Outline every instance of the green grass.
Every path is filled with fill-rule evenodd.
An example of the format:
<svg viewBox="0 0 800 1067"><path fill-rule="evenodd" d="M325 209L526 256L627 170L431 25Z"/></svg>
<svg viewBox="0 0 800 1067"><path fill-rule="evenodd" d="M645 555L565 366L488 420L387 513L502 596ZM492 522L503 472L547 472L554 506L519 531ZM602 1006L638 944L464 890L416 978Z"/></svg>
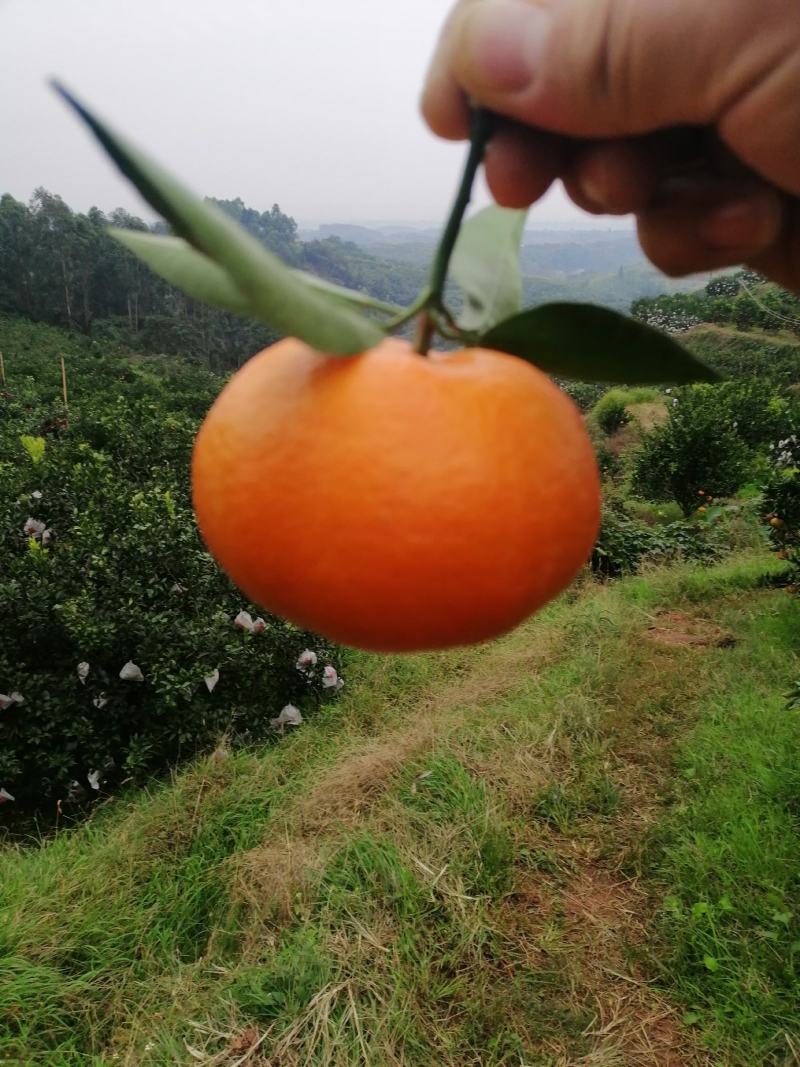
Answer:
<svg viewBox="0 0 800 1067"><path fill-rule="evenodd" d="M706 1031L714 1047L739 1053L744 1063L781 1062L797 1045L800 992L800 819L800 711L787 709L785 696L758 677L744 676L738 688L712 692L699 709L699 724L680 749L677 764L679 780L675 805L656 833L651 873L662 881L666 893L661 918L665 974L689 1010L689 1017ZM753 614L748 621L747 642L776 668L796 659L800 644L795 619L778 608Z"/></svg>
<svg viewBox="0 0 800 1067"><path fill-rule="evenodd" d="M784 693L796 675L798 602L770 585L781 568L763 557L745 556L713 569L672 568L609 586L576 590L510 636L486 648L437 656L353 658L345 697L274 748L203 761L150 793L111 802L87 824L35 847L6 847L0 854L0 1063L79 1065L247 1064L517 1066L525 1064L660 1062L749 1065L788 1049L792 1039L798 857L798 712L784 712ZM665 609L730 636L734 642L675 648L654 641L650 630Z"/></svg>

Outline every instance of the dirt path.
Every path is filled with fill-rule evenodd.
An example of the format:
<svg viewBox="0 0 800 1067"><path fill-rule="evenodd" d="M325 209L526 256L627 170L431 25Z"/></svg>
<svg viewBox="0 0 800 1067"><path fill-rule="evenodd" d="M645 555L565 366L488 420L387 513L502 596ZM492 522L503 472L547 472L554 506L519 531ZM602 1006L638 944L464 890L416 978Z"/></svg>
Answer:
<svg viewBox="0 0 800 1067"><path fill-rule="evenodd" d="M531 648L510 673L508 655L482 663L479 674L459 680L428 700L427 711L410 727L344 756L284 815L282 840L273 838L238 862L241 885L251 905L273 895L288 919L292 902L340 844L355 832L378 831L394 834L405 848L408 834L385 803L407 764L443 747L460 758L472 776L523 808L514 814L517 853L547 856L546 870L516 869L513 890L488 909L487 921L507 943L510 954L534 970L556 968L568 1012L586 1020L580 1032L555 1026L539 1042L540 1063L555 1067L720 1067L682 1023L682 1011L657 991L644 959L655 903L635 878L636 856L662 811L672 775L670 756L683 730L690 724L692 707L714 682L706 657L735 646L735 637L694 609L639 616L628 634L619 634L619 655L636 632L636 651L613 683L612 698L583 738L558 718L545 742L522 740L509 725L490 753L477 760L467 737L476 708L506 696L518 684L519 670L535 672L553 647ZM530 794L548 790L557 798L561 788L576 811L564 818L530 818ZM595 778L609 789L614 811L605 810L601 801L570 801L569 790L594 789ZM441 856L420 862L446 893L460 893L457 883L448 887ZM575 762L584 767L589 785L573 782ZM382 951L390 952L386 930L372 934ZM647 690L629 691L646 673L652 680ZM672 699L690 689L692 704ZM268 1057L251 1061L266 1066L276 1062ZM284 1048L285 1063L298 1062Z"/></svg>

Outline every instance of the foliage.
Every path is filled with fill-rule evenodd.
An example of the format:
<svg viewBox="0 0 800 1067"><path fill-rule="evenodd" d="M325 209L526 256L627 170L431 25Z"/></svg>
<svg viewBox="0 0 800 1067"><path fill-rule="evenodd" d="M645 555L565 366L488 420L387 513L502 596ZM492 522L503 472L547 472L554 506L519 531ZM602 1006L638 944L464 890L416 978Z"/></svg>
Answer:
<svg viewBox="0 0 800 1067"><path fill-rule="evenodd" d="M673 332L685 331L703 323L734 326L738 330L759 329L773 331L783 329L800 336L800 297L767 282L751 271L742 271L734 275L715 279L701 292L641 298L633 302L632 311L635 317L650 325Z"/></svg>
<svg viewBox="0 0 800 1067"><path fill-rule="evenodd" d="M600 534L592 556L591 565L594 572L606 578L613 578L636 572L643 562L660 562L677 559L710 561L722 554L723 546L715 531L707 525L682 521L668 522L654 526L637 519L621 501L611 499L604 503Z"/></svg>
<svg viewBox="0 0 800 1067"><path fill-rule="evenodd" d="M771 466L764 486L761 506L763 518L767 526L772 547L781 557L787 559L791 565L795 585L800 575L800 428L772 445L770 450Z"/></svg>
<svg viewBox="0 0 800 1067"><path fill-rule="evenodd" d="M668 422L646 436L641 452L633 459L632 483L635 490L646 499L678 501L687 516L710 499L735 494L748 476L766 464L767 448L790 431L797 420L797 400L782 395L774 383L759 379L728 380L714 387L699 385L671 393Z"/></svg>
<svg viewBox="0 0 800 1067"><path fill-rule="evenodd" d="M703 503L704 496L719 497L734 494L746 478L751 453L732 416L738 402L738 385L732 382L733 389L727 385L691 387L673 394L667 423L648 434L633 464L632 481L634 490L646 500L676 500L688 517ZM751 431L743 422L742 433ZM744 395L749 401L750 393L745 389Z"/></svg>
<svg viewBox="0 0 800 1067"><path fill-rule="evenodd" d="M590 438L592 442L599 471L603 479L614 481L618 479L623 469L623 463L620 456L609 447L599 429L590 429Z"/></svg>
<svg viewBox="0 0 800 1067"><path fill-rule="evenodd" d="M603 394L607 387L599 383L590 383L561 379L556 376L554 379L559 386L573 401L582 412L587 412L594 406Z"/></svg>
<svg viewBox="0 0 800 1067"><path fill-rule="evenodd" d="M665 502L655 503L631 497L624 500L624 508L635 518L647 525L652 526L681 521L684 517L680 508L675 502Z"/></svg>
<svg viewBox="0 0 800 1067"><path fill-rule="evenodd" d="M728 378L754 378L770 382L777 388L795 385L800 377L800 341L784 333L744 333L735 329L703 324L683 336L684 343L700 358Z"/></svg>
<svg viewBox="0 0 800 1067"><path fill-rule="evenodd" d="M497 645L435 656L355 658L343 697L281 746L240 752L184 768L172 781L105 808L77 830L29 847L0 850L0 1060L80 1067L119 1060L151 1067L195 1061L235 1062L255 1047L261 1059L301 1064L480 1064L485 1067L590 1061L668 1062L661 1018L677 1002L696 1015L690 1031L677 1027L680 1063L691 1055L739 1066L766 1063L796 1005L795 918L785 919L797 894L797 719L782 708L800 603L759 589L768 571L762 555L712 568L671 568L560 602ZM648 630L663 611L709 616L733 636L730 646L656 651ZM675 897L687 919L653 928L650 902ZM691 908L706 899L721 923L713 951L708 921L693 933ZM598 991L611 999L617 1025L603 1035L593 1018ZM625 915L625 923L586 921L600 894L608 916ZM634 922L638 934L634 961L627 934ZM713 974L702 962L707 954L722 964Z"/></svg>
<svg viewBox="0 0 800 1067"><path fill-rule="evenodd" d="M85 214L73 212L60 197L38 188L27 205L7 194L0 198L0 312L19 313L40 322L70 327L100 341L126 345L140 352L192 355L218 373L238 366L255 352L278 339L278 331L228 312L211 308L167 284L107 234L109 226L139 234L168 232L163 223L150 230L144 221L119 208L107 215L95 207ZM210 201L239 222L255 238L290 265L394 303L409 303L423 285L425 271L413 266L386 262L336 237L304 243L298 239L296 222L276 205L262 213L237 201Z"/></svg>
<svg viewBox="0 0 800 1067"><path fill-rule="evenodd" d="M702 296L692 293L678 293L666 296L662 295L652 298L645 297L635 300L632 305L632 314L647 325L670 332L681 332L709 320L709 302Z"/></svg>
<svg viewBox="0 0 800 1067"><path fill-rule="evenodd" d="M263 634L239 631L232 622L243 607L251 611L206 553L193 523L187 475L193 438L199 420L220 386L218 381L197 368L109 357L53 331L0 319L0 344L15 357L6 359L7 389L0 401L0 552L3 562L0 586L0 691L25 698L1 711L0 784L22 805L38 805L91 791L86 776L97 771L109 779L141 778L215 742L225 732L241 737L264 736L283 705L303 703L323 692L318 670L313 683L295 668L298 656L308 645L330 662L333 652L313 637L269 617ZM66 353L71 408L62 409L59 365L48 344L60 339ZM142 671L144 683L120 679L120 671L130 661ZM36 464L27 438L44 438L45 449ZM211 692L205 682L218 669L220 679ZM86 677L80 678L78 664L88 664ZM23 352L23 338L33 351Z"/></svg>
<svg viewBox="0 0 800 1067"><path fill-rule="evenodd" d="M718 374L697 359L666 332L634 318L626 318L611 310L590 304L554 303L525 310L495 325L479 339L482 344L529 360L549 374L586 381L631 384L685 383L699 381L715 381Z"/></svg>
<svg viewBox="0 0 800 1067"><path fill-rule="evenodd" d="M663 400L663 393L660 389L650 386L621 386L608 390L600 400L609 395L615 401L622 400L629 406L653 403Z"/></svg>
<svg viewBox="0 0 800 1067"><path fill-rule="evenodd" d="M601 430L609 436L615 433L631 421L631 417L624 402L614 397L607 402L605 397L602 402L597 405L593 414Z"/></svg>
<svg viewBox="0 0 800 1067"><path fill-rule="evenodd" d="M723 382L716 394L722 418L729 422L741 440L752 450L759 450L772 443L789 430L793 417L793 410L796 406L771 383L757 379Z"/></svg>

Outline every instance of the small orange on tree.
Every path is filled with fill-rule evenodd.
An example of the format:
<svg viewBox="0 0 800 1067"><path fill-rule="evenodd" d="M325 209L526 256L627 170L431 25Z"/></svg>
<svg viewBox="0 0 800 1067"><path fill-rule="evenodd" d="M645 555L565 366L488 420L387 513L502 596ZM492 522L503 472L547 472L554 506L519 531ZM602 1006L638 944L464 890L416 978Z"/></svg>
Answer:
<svg viewBox="0 0 800 1067"><path fill-rule="evenodd" d="M250 597L278 615L346 644L385 651L440 648L487 639L508 630L563 589L584 565L597 535L600 511L599 479L593 451L578 410L546 375L616 383L685 383L714 375L667 335L603 308L564 302L522 311L519 249L527 213L491 207L463 222L492 127L492 116L478 110L465 171L432 268L430 283L410 308L400 308L290 269L221 211L198 198L89 112L64 90L59 88L123 172L172 226L174 237L113 229L111 233L161 275L196 298L266 322L289 336L249 361L220 394L197 437L193 467L194 502L201 532L216 559ZM444 291L450 277L464 297L460 312L448 307ZM391 336L416 320L414 343ZM437 333L456 351L429 351Z"/></svg>

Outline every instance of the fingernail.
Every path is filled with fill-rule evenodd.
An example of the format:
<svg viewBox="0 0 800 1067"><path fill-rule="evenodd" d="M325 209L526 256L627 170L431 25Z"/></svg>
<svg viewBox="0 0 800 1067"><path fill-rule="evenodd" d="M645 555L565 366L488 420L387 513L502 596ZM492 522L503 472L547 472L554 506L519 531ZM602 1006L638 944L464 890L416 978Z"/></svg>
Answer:
<svg viewBox="0 0 800 1067"><path fill-rule="evenodd" d="M579 184L581 192L588 202L599 208L606 208L609 198L609 186L607 169L601 160L596 158L587 160L579 177Z"/></svg>
<svg viewBox="0 0 800 1067"><path fill-rule="evenodd" d="M715 248L757 250L772 244L776 238L781 226L781 203L774 193L766 192L730 201L715 208L700 224L700 236L707 245Z"/></svg>
<svg viewBox="0 0 800 1067"><path fill-rule="evenodd" d="M461 42L466 62L477 85L494 91L509 92L517 91L529 84L538 66L544 50L551 21L548 9L531 3L487 0L467 8L463 17Z"/></svg>

